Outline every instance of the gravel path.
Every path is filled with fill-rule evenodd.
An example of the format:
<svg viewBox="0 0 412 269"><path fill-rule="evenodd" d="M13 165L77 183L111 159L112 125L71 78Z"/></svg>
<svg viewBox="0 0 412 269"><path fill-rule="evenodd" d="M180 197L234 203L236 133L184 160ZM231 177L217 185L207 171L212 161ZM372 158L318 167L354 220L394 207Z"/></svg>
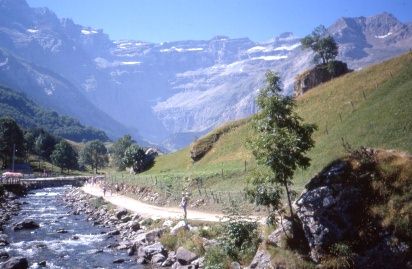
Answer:
<svg viewBox="0 0 412 269"><path fill-rule="evenodd" d="M147 204L123 195L114 194L110 195L106 194L103 198L107 201L117 206L127 209L131 211L139 214L144 217L148 218L157 219L179 219L183 218L183 211L181 208L173 207L160 207ZM221 214L209 213L192 210L189 207L187 217L190 220L217 222L224 216ZM102 189L95 185L87 184L81 189L85 192L92 195L102 197L103 193Z"/></svg>

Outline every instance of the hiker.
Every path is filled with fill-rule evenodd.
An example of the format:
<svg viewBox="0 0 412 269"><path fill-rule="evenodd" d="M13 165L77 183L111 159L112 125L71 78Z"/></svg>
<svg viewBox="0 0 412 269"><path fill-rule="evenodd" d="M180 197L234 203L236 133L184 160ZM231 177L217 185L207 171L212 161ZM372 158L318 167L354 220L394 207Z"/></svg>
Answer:
<svg viewBox="0 0 412 269"><path fill-rule="evenodd" d="M182 193L182 199L180 205L181 208L183 208L184 214L184 219L186 223L187 221L187 207L189 199L187 191L186 193Z"/></svg>
<svg viewBox="0 0 412 269"><path fill-rule="evenodd" d="M106 192L106 188L107 187L103 186L103 196L105 196Z"/></svg>

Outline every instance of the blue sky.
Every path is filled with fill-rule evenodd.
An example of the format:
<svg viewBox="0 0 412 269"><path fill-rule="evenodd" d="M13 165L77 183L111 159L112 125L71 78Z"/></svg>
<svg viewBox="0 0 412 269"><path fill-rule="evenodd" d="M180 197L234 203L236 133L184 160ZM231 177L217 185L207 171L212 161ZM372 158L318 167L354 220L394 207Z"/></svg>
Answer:
<svg viewBox="0 0 412 269"><path fill-rule="evenodd" d="M403 22L412 22L412 1L408 0L312 0L285 0L281 1L273 0L27 0L31 7L48 7L60 17L72 18L76 23L87 26L102 29L113 39L131 39L155 42L171 41L193 39L191 40L209 39L217 35L225 35L233 38L242 37L248 37L254 41L265 41L283 32L290 31L301 37L307 34L315 27L320 24L329 25L340 17L367 16L374 15L385 11L393 14Z"/></svg>

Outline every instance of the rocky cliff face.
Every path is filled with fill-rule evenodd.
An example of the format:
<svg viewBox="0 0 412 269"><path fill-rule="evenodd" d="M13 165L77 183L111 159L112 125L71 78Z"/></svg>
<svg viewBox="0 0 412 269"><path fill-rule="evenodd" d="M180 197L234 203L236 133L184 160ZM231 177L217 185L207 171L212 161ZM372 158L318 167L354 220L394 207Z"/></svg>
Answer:
<svg viewBox="0 0 412 269"><path fill-rule="evenodd" d="M78 117L83 122L100 127L101 119L111 117L113 121L129 128L124 132L137 133L136 129L147 139L157 143L165 141L172 150L176 144L172 139L186 141L191 134L201 134L223 122L248 116L256 110L254 100L257 90L262 86L265 71L269 69L280 72L285 88L285 94L293 93L293 82L296 75L312 66L312 54L300 49L299 38L290 33L285 33L267 42L260 43L244 38L231 39L220 35L210 40L166 42L160 44L131 40L113 41L101 30L78 25L69 19L59 19L50 9L31 9L24 0L0 0L0 46L18 59L64 78L73 88L69 91L62 91L63 97L53 98L55 92L48 86L32 89L33 80L27 78L34 74L13 72L13 68L5 58L0 59L1 75L6 68L15 74L2 80L5 85L19 84L19 87L40 103L50 103L61 112ZM347 18L339 20L328 29L338 42L341 49L339 58L355 69L399 54L409 49L412 39L412 26L401 23L388 13L371 17ZM90 110L84 112L74 111L79 107L73 99L72 94L88 100ZM37 73L35 81L50 85L53 79ZM113 130L125 130L118 125ZM104 117L98 110L105 112Z"/></svg>
<svg viewBox="0 0 412 269"><path fill-rule="evenodd" d="M318 65L311 69L306 71L303 73L297 76L294 85L294 93L296 96L301 95L312 88L313 88L320 84L328 81L332 79L340 76L352 71L352 70L348 69L347 64L340 61L333 61L328 64L324 64Z"/></svg>

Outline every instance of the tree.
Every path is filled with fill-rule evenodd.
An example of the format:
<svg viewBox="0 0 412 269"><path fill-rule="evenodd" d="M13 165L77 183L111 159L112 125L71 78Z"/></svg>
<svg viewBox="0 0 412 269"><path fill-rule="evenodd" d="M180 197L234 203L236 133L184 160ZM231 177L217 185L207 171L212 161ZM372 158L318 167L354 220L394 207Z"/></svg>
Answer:
<svg viewBox="0 0 412 269"><path fill-rule="evenodd" d="M291 216L293 216L291 197L292 192L290 188L294 172L298 167L307 168L310 163L310 159L304 154L314 146L312 135L316 129L316 125L303 123L301 119L294 110L296 104L293 97L281 95L280 77L275 73L268 71L266 74L266 80L267 84L265 88L261 89L257 97L257 103L260 109L258 113L254 115L252 122L253 135L248 141L247 145L251 150L256 159L258 165L256 170L251 176L253 188L248 189L248 193L258 205L272 206L272 209L277 209L281 203L282 186L286 194L289 208Z"/></svg>
<svg viewBox="0 0 412 269"><path fill-rule="evenodd" d="M42 129L37 130L38 134L35 140L34 147L35 153L39 156L44 160L50 160L50 157L54 149L55 145L59 142L58 139L44 130Z"/></svg>
<svg viewBox="0 0 412 269"><path fill-rule="evenodd" d="M107 150L105 146L101 141L97 140L94 140L87 143L84 148L81 152L80 157L80 163L84 164L85 165L90 165L92 169L97 174L98 169L102 168L107 165L108 161L108 159Z"/></svg>
<svg viewBox="0 0 412 269"><path fill-rule="evenodd" d="M124 153L124 158L123 156L122 162L124 167L132 167L134 172L136 173L144 171L147 161L146 163L146 158L145 151L137 145L133 144L126 149Z"/></svg>
<svg viewBox="0 0 412 269"><path fill-rule="evenodd" d="M54 149L50 157L53 164L61 168L61 173L63 173L63 169L75 169L77 168L78 160L78 155L77 153L69 143L64 140L62 140L57 144L56 144Z"/></svg>
<svg viewBox="0 0 412 269"><path fill-rule="evenodd" d="M114 143L110 149L113 165L116 166L119 171L123 170L127 167L125 165L124 167L123 159L126 149L131 146L134 142L130 135L125 135Z"/></svg>
<svg viewBox="0 0 412 269"><path fill-rule="evenodd" d="M315 56L314 60L317 64L321 59L322 64L326 64L331 61L335 59L338 53L338 46L333 37L329 35L326 29L323 25L319 25L321 26L316 27L312 33L301 39L301 43L302 47L306 49L310 48L315 52Z"/></svg>
<svg viewBox="0 0 412 269"><path fill-rule="evenodd" d="M23 157L25 153L24 146L24 139L23 132L14 120L10 118L0 118L0 154L2 161L2 167L5 168L12 162L13 150L15 148L15 155L19 157Z"/></svg>

